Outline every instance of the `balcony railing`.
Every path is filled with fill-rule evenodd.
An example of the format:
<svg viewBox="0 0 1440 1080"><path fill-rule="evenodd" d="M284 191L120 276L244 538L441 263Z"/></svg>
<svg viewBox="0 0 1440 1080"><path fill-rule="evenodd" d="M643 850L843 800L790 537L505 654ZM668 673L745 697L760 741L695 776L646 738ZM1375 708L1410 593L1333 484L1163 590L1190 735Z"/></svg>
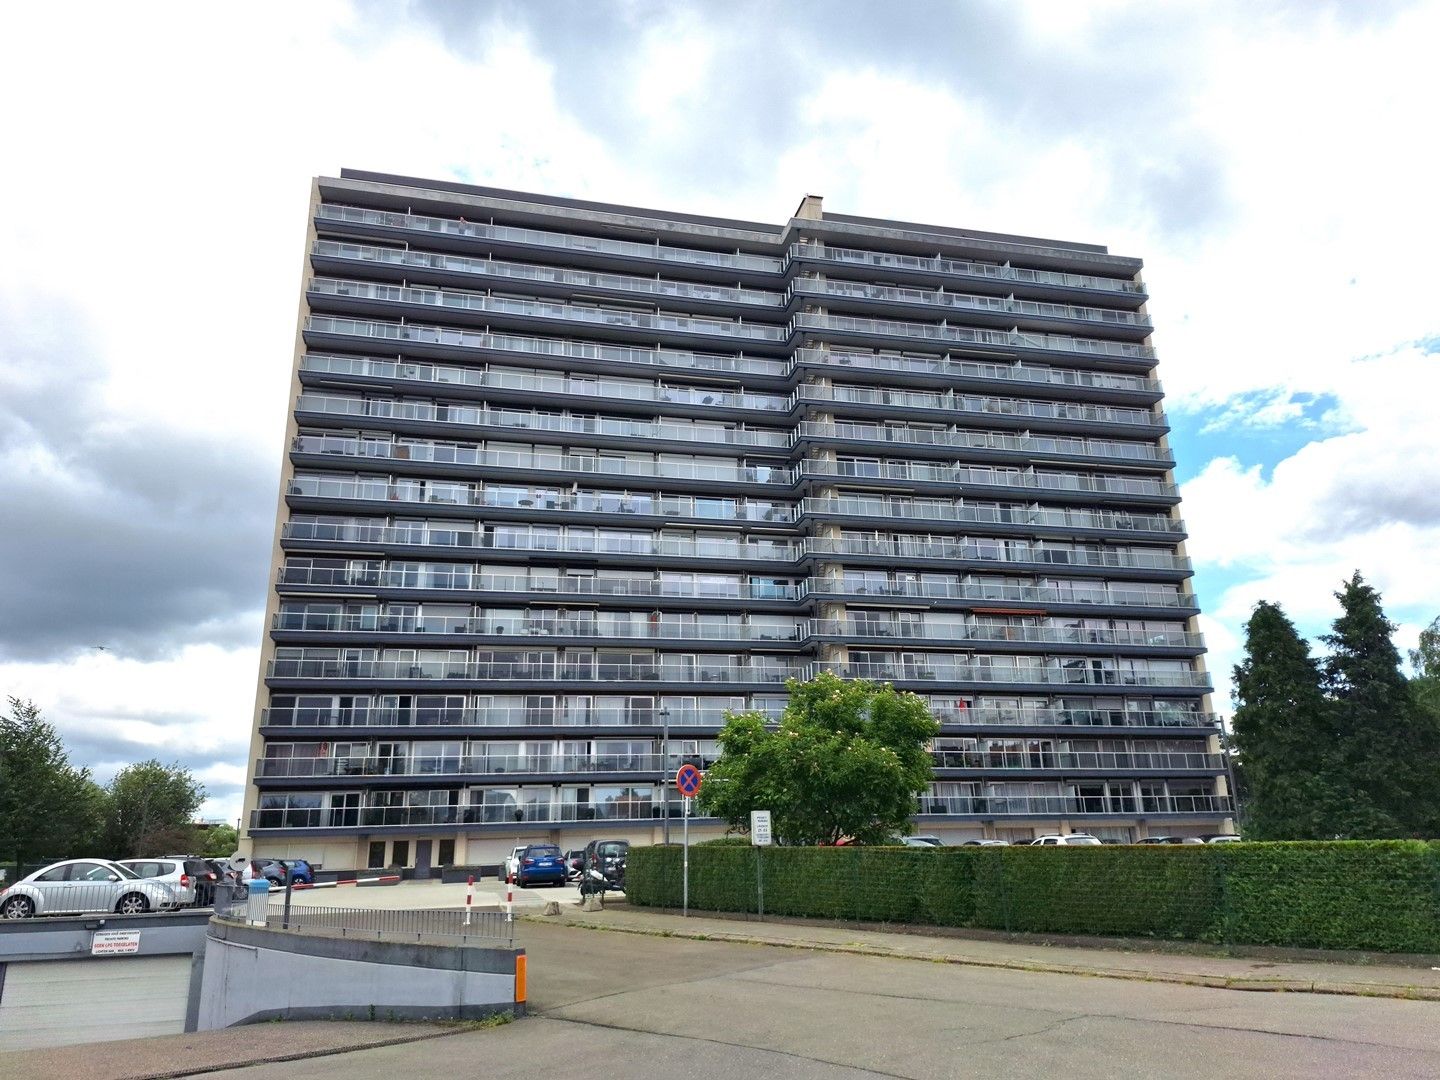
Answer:
<svg viewBox="0 0 1440 1080"><path fill-rule="evenodd" d="M777 309L783 306L784 296L778 292L599 272L420 251L359 245L318 239L312 250L315 256L403 268L417 268L472 275L488 279L548 283L579 289L600 289L633 293L656 298L711 301Z"/></svg>
<svg viewBox="0 0 1440 1080"><path fill-rule="evenodd" d="M883 445L923 446L950 449L994 450L1031 455L1060 455L1072 457L1122 458L1138 462L1159 463L1161 458L1157 444L1028 434L1023 436L990 431L961 429L943 430L866 423L801 421L796 427L799 437L868 442Z"/></svg>
<svg viewBox="0 0 1440 1080"><path fill-rule="evenodd" d="M525 593L545 596L674 598L777 601L796 601L800 595L800 586L744 582L684 582L656 580L650 577L614 578L484 574L464 569L431 569L423 571L402 567L372 570L358 568L340 569L282 566L277 573L277 586L337 586L347 588L385 588L492 593Z"/></svg>
<svg viewBox="0 0 1440 1080"><path fill-rule="evenodd" d="M519 509L534 513L567 512L695 518L732 522L738 520L787 524L795 519L792 505L742 500L708 499L689 496L658 496L643 492L576 491L563 494L553 491L536 491L518 495L512 486L479 487L452 482L390 481L378 478L352 480L296 474L288 487L289 496L355 501L373 501L422 505L437 504Z"/></svg>
<svg viewBox="0 0 1440 1080"><path fill-rule="evenodd" d="M797 475L852 481L888 480L910 483L927 482L1040 491L1167 498L1178 498L1178 487L1155 478L1101 474L1077 474L976 467L961 463L942 463L923 461L860 461L807 459L797 463Z"/></svg>
<svg viewBox="0 0 1440 1080"><path fill-rule="evenodd" d="M1213 795L1164 795L1148 796L1113 795L1088 797L1068 796L968 796L950 797L922 796L919 813L926 816L1041 816L1045 817L1156 814L1230 814L1233 806L1229 797Z"/></svg>
<svg viewBox="0 0 1440 1080"><path fill-rule="evenodd" d="M1203 636L1180 630L1132 630L1113 628L1084 628L954 620L894 621L888 619L851 616L844 619L816 619L805 627L805 635L851 638L890 638L901 640L972 642L1015 642L1051 645L1100 644L1123 647L1203 648Z"/></svg>
<svg viewBox="0 0 1440 1080"><path fill-rule="evenodd" d="M1090 589L1044 585L1021 585L981 582L938 582L919 580L884 581L837 577L807 578L803 585L805 595L821 597L861 596L891 598L913 598L1063 605L1086 605L1186 609L1199 607L1195 594L1125 585L1097 585Z"/></svg>
<svg viewBox="0 0 1440 1080"><path fill-rule="evenodd" d="M1149 317L1139 312L1024 300L1007 297L958 293L942 290L897 287L838 279L819 280L799 278L791 286L792 293L827 298L848 298L910 304L920 304L944 309L1014 317L1048 318L1134 328L1148 329L1151 325Z"/></svg>
<svg viewBox="0 0 1440 1080"><path fill-rule="evenodd" d="M1191 561L1167 551L1122 550L1107 548L1079 548L1051 545L1003 546L997 543L982 545L969 538L949 538L941 536L877 536L832 539L821 537L809 537L802 540L803 549L807 554L821 556L871 556L901 560L916 559L973 561L1066 567L1085 567L1190 572Z"/></svg>
<svg viewBox="0 0 1440 1080"><path fill-rule="evenodd" d="M1009 363L992 363L939 356L922 356L898 355L833 347L805 347L796 351L795 362L817 364L832 368L846 368L932 375L955 378L977 379L1045 386L1067 386L1160 394L1159 380L1137 375ZM876 391L892 397L897 391Z"/></svg>
<svg viewBox="0 0 1440 1080"><path fill-rule="evenodd" d="M547 617L539 613L534 617L459 617L439 615L393 615L373 613L349 613L282 611L274 615L271 628L280 631L327 633L361 633L446 634L485 637L587 637L668 641L689 639L742 642L800 642L806 635L806 626L802 624L781 627L738 623L718 625L702 621L641 617L622 621L600 617L593 613Z"/></svg>
<svg viewBox="0 0 1440 1080"><path fill-rule="evenodd" d="M846 679L863 679L880 682L940 681L957 683L1164 687L1169 688L1210 688L1208 673L1193 671L1097 670L1088 666L1062 667L1025 666L1009 667L993 667L959 663L947 663L943 657L938 656L933 659L914 663L848 663L832 661L818 661L813 664L816 673L829 672Z"/></svg>
<svg viewBox="0 0 1440 1080"><path fill-rule="evenodd" d="M583 821L649 821L661 815L661 805L637 796L611 804L545 803L478 805L435 805L345 808L325 807L251 810L250 821L251 830L292 829L341 829L494 824L513 825L520 822L558 824Z"/></svg>
<svg viewBox="0 0 1440 1080"><path fill-rule="evenodd" d="M792 317L792 332L845 332L935 342L943 344L1010 350L1023 349L1149 361L1155 360L1154 348L1131 343L1016 331L1003 332L962 326L852 317L799 312Z"/></svg>
<svg viewBox="0 0 1440 1080"><path fill-rule="evenodd" d="M516 299L434 288L414 288L351 280L313 278L307 289L313 294L356 298L389 303L433 307L449 312L463 311L479 314L508 314L610 327L728 337L775 344L783 343L787 337L786 330L776 325L688 315L673 315L616 308L586 307L539 299Z"/></svg>
<svg viewBox="0 0 1440 1080"><path fill-rule="evenodd" d="M524 374L502 370L329 355L312 353L302 357L301 370L345 376L432 383L442 387L451 385L563 395L581 395L599 400L650 401L664 404L697 405L776 412L788 412L793 401L787 396L647 383L608 380L602 376L576 376L536 372Z"/></svg>
<svg viewBox="0 0 1440 1080"><path fill-rule="evenodd" d="M645 440L662 440L731 446L789 448L795 440L789 431L752 430L741 427L719 430L703 426L630 420L599 416L574 416L513 409L377 399L360 399L327 394L301 393L295 409L332 415L421 421L434 424L501 428L514 433L540 431L579 435L598 435Z"/></svg>
<svg viewBox="0 0 1440 1080"><path fill-rule="evenodd" d="M932 764L939 769L1000 770L1137 771L1168 772L1190 770L1224 772L1223 755L1198 752L1092 752L1063 750L1021 751L937 749L931 751Z"/></svg>
<svg viewBox="0 0 1440 1080"><path fill-rule="evenodd" d="M1159 415L1149 410L1104 406L1067 402L1039 401L1011 398L981 397L962 393L870 388L841 385L828 387L802 383L796 390L797 401L857 404L891 408L954 412L966 416L991 415L1048 421L1117 424L1153 427L1163 424Z"/></svg>
<svg viewBox="0 0 1440 1080"><path fill-rule="evenodd" d="M732 268L779 275L785 265L780 257L675 247L467 221L424 215L390 212L326 203L316 208L316 216L324 220L349 222L381 227L428 231L439 234L482 238L553 248L570 252L591 252L717 268Z"/></svg>
<svg viewBox="0 0 1440 1080"><path fill-rule="evenodd" d="M398 443L333 436L301 435L291 445L295 452L371 460L420 461L502 470L587 473L596 475L653 479L668 478L700 481L789 486L793 480L789 468L726 463L648 461L537 449L532 452L481 449L439 442L417 442ZM425 482L426 501L470 502L475 492L466 484L455 485L453 492L442 483Z"/></svg>
<svg viewBox="0 0 1440 1080"><path fill-rule="evenodd" d="M1143 285L1131 279L1101 277L1053 271L1019 268L991 263L855 249L803 242L792 245L789 250L790 259L803 258L856 266L919 271L1021 284L1034 284L1107 291L1130 294L1144 294ZM1063 250L1023 245L994 244L984 244L986 248L1008 253L1020 249L1044 253L1053 253ZM978 242L967 237L966 244Z"/></svg>
<svg viewBox="0 0 1440 1080"><path fill-rule="evenodd" d="M659 682L735 684L782 684L789 678L808 678L808 664L759 666L684 663L684 658L667 655L664 661L642 664L585 663L572 661L494 662L467 660L318 660L277 658L269 663L268 675L275 679L424 681L431 680L506 681L533 683L580 681L652 683Z"/></svg>
<svg viewBox="0 0 1440 1080"><path fill-rule="evenodd" d="M932 708L932 716L945 727L1034 727L1169 728L1176 729L1217 727L1220 720L1216 714L1186 709L1116 709L977 707L973 708Z"/></svg>
<svg viewBox="0 0 1440 1080"><path fill-rule="evenodd" d="M725 354L715 354L659 348L644 348L540 337L494 333L428 325L311 315L305 320L306 331L345 336L368 342L437 345L482 353L512 354L523 357L545 356L632 366L735 375L749 374L784 379L789 369L788 362Z"/></svg>
<svg viewBox="0 0 1440 1080"><path fill-rule="evenodd" d="M559 754L521 755L480 753L440 755L416 753L387 756L357 756L302 758L262 758L255 762L255 776L261 778L372 777L383 776L426 777L431 776L587 773L633 774L652 778L667 768L666 756L659 753L637 754ZM685 759L672 752L668 760L677 766Z"/></svg>
<svg viewBox="0 0 1440 1080"><path fill-rule="evenodd" d="M870 520L914 519L952 523L1008 525L1023 528L1037 526L1084 529L1109 532L1143 531L1176 534L1184 532L1184 523L1171 517L1077 508L1006 507L923 501L900 497L875 497L846 496L833 498L807 497L799 501L799 513L827 517L858 517Z"/></svg>
<svg viewBox="0 0 1440 1080"><path fill-rule="evenodd" d="M671 729L694 728L718 730L725 725L726 708L668 708L668 718L661 718L659 707L592 708L588 699L573 706L537 707L433 707L421 705L406 709L387 707L293 707L265 709L261 725L309 728L514 728L661 728L666 722Z"/></svg>

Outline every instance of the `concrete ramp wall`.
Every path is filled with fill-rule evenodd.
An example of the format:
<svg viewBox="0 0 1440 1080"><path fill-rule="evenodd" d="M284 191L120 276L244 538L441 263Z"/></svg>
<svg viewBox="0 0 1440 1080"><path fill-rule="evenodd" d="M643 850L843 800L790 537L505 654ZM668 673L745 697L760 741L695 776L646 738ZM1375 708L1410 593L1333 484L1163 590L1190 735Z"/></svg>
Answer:
<svg viewBox="0 0 1440 1080"><path fill-rule="evenodd" d="M275 1019L326 1019L389 1020L475 1019L499 1013L522 1015L524 1004L516 1001L517 964L523 965L524 950L501 945L493 947L368 940L336 934L241 925L216 919L209 924L197 1027L204 1030Z"/></svg>

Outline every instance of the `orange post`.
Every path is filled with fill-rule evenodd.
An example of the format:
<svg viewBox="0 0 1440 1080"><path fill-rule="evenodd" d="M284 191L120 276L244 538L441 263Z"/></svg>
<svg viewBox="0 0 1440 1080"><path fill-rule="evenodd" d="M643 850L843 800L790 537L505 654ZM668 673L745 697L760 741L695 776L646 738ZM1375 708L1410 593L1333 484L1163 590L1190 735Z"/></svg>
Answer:
<svg viewBox="0 0 1440 1080"><path fill-rule="evenodd" d="M515 979L514 999L516 1003L525 1003L527 999L527 956L522 953L516 956Z"/></svg>

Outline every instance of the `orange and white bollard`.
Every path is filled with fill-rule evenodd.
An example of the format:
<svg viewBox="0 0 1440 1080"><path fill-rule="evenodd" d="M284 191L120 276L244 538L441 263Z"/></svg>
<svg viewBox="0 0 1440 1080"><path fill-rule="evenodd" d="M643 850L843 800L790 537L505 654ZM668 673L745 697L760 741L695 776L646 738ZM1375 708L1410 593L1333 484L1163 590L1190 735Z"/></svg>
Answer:
<svg viewBox="0 0 1440 1080"><path fill-rule="evenodd" d="M507 880L506 901L507 918L513 921L513 883Z"/></svg>
<svg viewBox="0 0 1440 1080"><path fill-rule="evenodd" d="M467 883L467 889L463 924L468 927L471 923L471 909L473 902L474 875L469 875Z"/></svg>

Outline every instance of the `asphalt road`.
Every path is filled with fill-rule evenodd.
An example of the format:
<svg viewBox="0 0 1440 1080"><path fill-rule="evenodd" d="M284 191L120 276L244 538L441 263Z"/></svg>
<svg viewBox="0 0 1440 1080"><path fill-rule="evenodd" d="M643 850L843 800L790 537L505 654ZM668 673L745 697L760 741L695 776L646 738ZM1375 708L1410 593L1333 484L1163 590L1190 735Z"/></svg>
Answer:
<svg viewBox="0 0 1440 1080"><path fill-rule="evenodd" d="M821 953L733 943L661 938L525 923L520 934L529 954L531 1017L519 1023L406 1045L241 1070L226 1075L249 1078L525 1077L572 1072L615 1080L662 1077L732 1078L885 1076L904 1077L1259 1077L1440 1076L1440 1003L1302 994L1256 993L1068 975L983 969L897 959Z"/></svg>

